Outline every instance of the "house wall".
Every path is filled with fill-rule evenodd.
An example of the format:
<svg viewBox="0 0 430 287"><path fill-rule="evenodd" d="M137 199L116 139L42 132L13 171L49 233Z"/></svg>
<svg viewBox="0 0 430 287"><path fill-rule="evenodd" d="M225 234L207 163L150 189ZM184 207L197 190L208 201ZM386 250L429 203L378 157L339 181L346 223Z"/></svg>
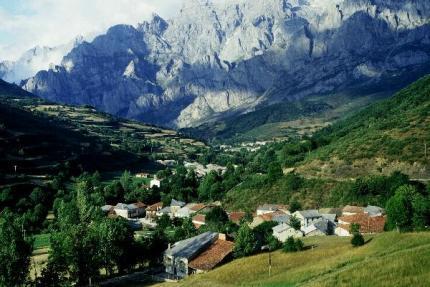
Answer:
<svg viewBox="0 0 430 287"><path fill-rule="evenodd" d="M336 235L339 236L350 236L350 235L349 231L341 227L336 227L335 232Z"/></svg>
<svg viewBox="0 0 430 287"><path fill-rule="evenodd" d="M279 233L274 232L273 234L279 241L284 242L290 237L297 238L303 237L303 233L300 231L291 228Z"/></svg>
<svg viewBox="0 0 430 287"><path fill-rule="evenodd" d="M319 229L315 229L317 230L314 230L306 234L306 237L317 236L326 236L326 234L320 230Z"/></svg>
<svg viewBox="0 0 430 287"><path fill-rule="evenodd" d="M129 218L129 214L128 210L122 209L114 209L114 210L117 215L127 219Z"/></svg>

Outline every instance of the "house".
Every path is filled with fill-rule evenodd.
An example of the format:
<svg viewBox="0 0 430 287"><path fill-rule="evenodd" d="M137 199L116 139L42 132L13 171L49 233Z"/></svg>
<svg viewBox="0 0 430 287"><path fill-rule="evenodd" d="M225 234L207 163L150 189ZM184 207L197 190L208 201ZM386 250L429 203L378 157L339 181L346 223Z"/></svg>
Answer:
<svg viewBox="0 0 430 287"><path fill-rule="evenodd" d="M301 230L306 237L315 236L323 236L327 235L328 231L328 220L324 219L325 218L320 218L320 219L310 225L301 228Z"/></svg>
<svg viewBox="0 0 430 287"><path fill-rule="evenodd" d="M149 176L149 174L147 173L138 173L134 176L137 178L148 178Z"/></svg>
<svg viewBox="0 0 430 287"><path fill-rule="evenodd" d="M248 225L252 228L254 228L261 224L265 222L272 221L273 218L272 213L269 213L260 215L254 217L252 222Z"/></svg>
<svg viewBox="0 0 430 287"><path fill-rule="evenodd" d="M209 173L213 171L221 174L225 173L226 169L226 167L221 166L213 164L208 164L205 166L197 162L189 162L185 161L183 166L189 170L194 170L196 174L198 177L202 177Z"/></svg>
<svg viewBox="0 0 430 287"><path fill-rule="evenodd" d="M149 219L154 219L156 216L158 211L160 211L163 207L163 203L161 202L157 202L159 203L156 203L147 207L146 210L146 218Z"/></svg>
<svg viewBox="0 0 430 287"><path fill-rule="evenodd" d="M171 207L169 206L167 206L163 208L156 212L156 216L159 217L164 216L162 215L167 215L171 218L173 218L174 217L171 211Z"/></svg>
<svg viewBox="0 0 430 287"><path fill-rule="evenodd" d="M296 218L300 220L302 228L303 227L307 227L318 221L318 220L322 218L322 215L317 211L319 210L300 210L302 211L297 211L292 214L296 217Z"/></svg>
<svg viewBox="0 0 430 287"><path fill-rule="evenodd" d="M156 187L160 188L161 184L161 181L156 178L155 178L151 180L150 183L149 187L152 188L156 186Z"/></svg>
<svg viewBox="0 0 430 287"><path fill-rule="evenodd" d="M106 213L106 214L113 211L114 210L114 206L110 205L105 205L101 207L102 212Z"/></svg>
<svg viewBox="0 0 430 287"><path fill-rule="evenodd" d="M181 208L175 213L175 217L182 218L187 218L205 208L205 204L190 203L188 204L187 204Z"/></svg>
<svg viewBox="0 0 430 287"><path fill-rule="evenodd" d="M156 162L162 165L170 167L174 167L177 163L177 161L175 160L157 160Z"/></svg>
<svg viewBox="0 0 430 287"><path fill-rule="evenodd" d="M170 207L172 216L175 217L175 215L180 209L186 205L186 203L184 202L173 199L171 201Z"/></svg>
<svg viewBox="0 0 430 287"><path fill-rule="evenodd" d="M114 212L119 216L120 216L127 219L129 218L133 218L143 216L145 212L145 207L146 205L140 202L136 203L129 204L119 203L113 207Z"/></svg>
<svg viewBox="0 0 430 287"><path fill-rule="evenodd" d="M170 248L167 249L164 253L164 259L165 271L169 274L179 278L183 278L189 275L191 271L189 267L189 263L195 258L210 247L214 243L218 240L219 236L218 233L212 232L209 231L188 239L177 242Z"/></svg>
<svg viewBox="0 0 430 287"><path fill-rule="evenodd" d="M368 214L368 215L372 217L377 216L381 216L385 215L385 210L382 208L381 207L368 205L368 206L364 208L364 212Z"/></svg>
<svg viewBox="0 0 430 287"><path fill-rule="evenodd" d="M367 213L358 213L358 214L343 216L338 219L338 225L335 230L335 234L339 236L350 236L350 230L351 224L355 223L360 225L360 232L364 234L368 234L377 233L383 232L386 220L386 216L371 216Z"/></svg>
<svg viewBox="0 0 430 287"><path fill-rule="evenodd" d="M206 224L205 221L205 217L207 217L203 214L198 214L196 215L192 218L192 222L197 229L199 229L201 226Z"/></svg>
<svg viewBox="0 0 430 287"><path fill-rule="evenodd" d="M342 216L342 208L321 208L317 211L321 214L335 214L337 217Z"/></svg>
<svg viewBox="0 0 430 287"><path fill-rule="evenodd" d="M294 228L289 225L285 223L282 223L272 228L273 232L273 236L277 238L279 241L284 242L290 237L297 238L303 237L303 235L302 231L294 229Z"/></svg>
<svg viewBox="0 0 430 287"><path fill-rule="evenodd" d="M287 214L289 214L288 208L289 207L285 205L273 204L264 204L262 205L257 207L257 215L261 215L271 213L278 211L282 211Z"/></svg>
<svg viewBox="0 0 430 287"><path fill-rule="evenodd" d="M205 251L189 262L188 266L192 273L196 274L205 272L209 271L218 266L224 262L229 259L233 251L234 243L230 241L227 241L225 235L219 234L218 239Z"/></svg>
<svg viewBox="0 0 430 287"><path fill-rule="evenodd" d="M346 216L353 215L365 212L363 207L347 205L342 209L342 216Z"/></svg>
<svg viewBox="0 0 430 287"><path fill-rule="evenodd" d="M244 212L231 212L229 213L228 214L229 220L238 225L240 224L242 219L245 217L246 213Z"/></svg>
<svg viewBox="0 0 430 287"><path fill-rule="evenodd" d="M272 214L272 221L279 223L284 223L289 224L291 216L290 215L285 213L281 211L277 211Z"/></svg>
<svg viewBox="0 0 430 287"><path fill-rule="evenodd" d="M326 219L328 221L328 225L327 234L329 235L333 235L336 227L337 225L337 215L335 214L321 214L323 219Z"/></svg>
<svg viewBox="0 0 430 287"><path fill-rule="evenodd" d="M205 204L197 203L198 204L193 204L193 206L189 209L193 212L202 212L207 206Z"/></svg>

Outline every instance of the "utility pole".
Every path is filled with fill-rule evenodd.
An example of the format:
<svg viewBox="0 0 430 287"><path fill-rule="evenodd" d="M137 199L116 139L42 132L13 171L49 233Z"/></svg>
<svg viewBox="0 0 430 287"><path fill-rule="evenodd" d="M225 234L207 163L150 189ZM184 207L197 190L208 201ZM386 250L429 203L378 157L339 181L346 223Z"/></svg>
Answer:
<svg viewBox="0 0 430 287"><path fill-rule="evenodd" d="M271 272L272 264L271 251L269 246L269 277L271 277Z"/></svg>

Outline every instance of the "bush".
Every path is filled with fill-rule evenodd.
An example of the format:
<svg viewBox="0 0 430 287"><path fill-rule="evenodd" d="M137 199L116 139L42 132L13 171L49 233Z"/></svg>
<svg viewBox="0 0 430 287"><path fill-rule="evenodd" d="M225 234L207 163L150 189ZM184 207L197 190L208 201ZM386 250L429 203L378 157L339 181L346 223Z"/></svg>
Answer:
<svg viewBox="0 0 430 287"><path fill-rule="evenodd" d="M352 238L351 240L351 244L355 247L361 246L364 245L365 241L364 242L364 237L359 233L355 233Z"/></svg>
<svg viewBox="0 0 430 287"><path fill-rule="evenodd" d="M304 249L304 243L299 239L295 240L293 237L289 237L284 244L283 249L284 252L295 252L300 251Z"/></svg>

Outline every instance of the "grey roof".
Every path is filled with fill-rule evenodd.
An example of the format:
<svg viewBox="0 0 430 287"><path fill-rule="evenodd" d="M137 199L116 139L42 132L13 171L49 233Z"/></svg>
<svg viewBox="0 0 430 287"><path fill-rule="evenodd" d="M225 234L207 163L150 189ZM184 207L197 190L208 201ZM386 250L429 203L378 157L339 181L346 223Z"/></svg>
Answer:
<svg viewBox="0 0 430 287"><path fill-rule="evenodd" d="M171 206L178 206L182 207L186 205L185 204L184 202L173 199L171 201Z"/></svg>
<svg viewBox="0 0 430 287"><path fill-rule="evenodd" d="M335 222L337 215L335 214L321 214L324 219L326 219L331 222Z"/></svg>
<svg viewBox="0 0 430 287"><path fill-rule="evenodd" d="M112 205L105 205L101 207L102 211L106 212L110 211L113 207Z"/></svg>
<svg viewBox="0 0 430 287"><path fill-rule="evenodd" d="M315 230L319 230L322 232L327 234L328 228L328 221L325 219L321 219L309 226L302 228L303 233L306 235Z"/></svg>
<svg viewBox="0 0 430 287"><path fill-rule="evenodd" d="M126 204L122 203L117 203L119 204L116 204L115 208L117 209L128 210L128 208Z"/></svg>
<svg viewBox="0 0 430 287"><path fill-rule="evenodd" d="M262 205L257 207L257 210L268 211L274 211L278 210L278 205L272 204L264 204Z"/></svg>
<svg viewBox="0 0 430 287"><path fill-rule="evenodd" d="M176 242L171 248L166 250L164 254L177 257L190 259L194 257L206 247L215 241L218 237L218 233L209 231L191 238Z"/></svg>
<svg viewBox="0 0 430 287"><path fill-rule="evenodd" d="M172 207L168 206L166 207L165 207L158 211L158 213L164 214L168 214L171 213L171 208Z"/></svg>
<svg viewBox="0 0 430 287"><path fill-rule="evenodd" d="M289 223L290 219L290 215L284 214L280 214L278 215L279 214L272 216L272 221L274 221L280 223Z"/></svg>
<svg viewBox="0 0 430 287"><path fill-rule="evenodd" d="M291 226L285 223L282 223L272 228L273 231L277 233L280 233L291 228Z"/></svg>
<svg viewBox="0 0 430 287"><path fill-rule="evenodd" d="M319 210L300 210L302 211L297 211L305 218L310 218L321 217L321 214L317 211Z"/></svg>
<svg viewBox="0 0 430 287"><path fill-rule="evenodd" d="M371 216L373 215L377 215L381 213L383 214L384 213L384 209L382 208L381 207L368 205L364 210L366 212Z"/></svg>
<svg viewBox="0 0 430 287"><path fill-rule="evenodd" d="M139 208L134 204L129 204L119 203L115 206L116 209L127 210L131 210Z"/></svg>

